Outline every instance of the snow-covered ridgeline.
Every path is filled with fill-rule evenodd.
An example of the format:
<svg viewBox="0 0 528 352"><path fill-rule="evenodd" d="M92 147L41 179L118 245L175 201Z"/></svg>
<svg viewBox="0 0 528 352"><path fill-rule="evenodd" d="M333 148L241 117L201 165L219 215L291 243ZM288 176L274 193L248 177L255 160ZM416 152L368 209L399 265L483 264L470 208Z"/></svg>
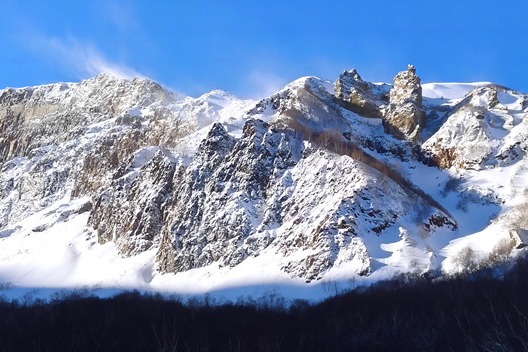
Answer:
<svg viewBox="0 0 528 352"><path fill-rule="evenodd" d="M524 234L515 216L526 201L528 181L525 153L527 96L487 83L438 83L421 85L426 122L412 138L416 143L399 140L386 133L382 122L388 103L390 86L365 82L348 72L339 89L355 89L352 95L334 93L327 82L314 77L301 78L262 102L243 101L218 90L198 98L180 97L147 80L126 81L104 76L76 84L61 84L0 92L2 171L0 175L0 282L10 282L17 287L130 287L192 294L210 292L235 299L241 295L260 295L276 290L288 297L320 298L359 284L369 284L401 272L460 271L459 258L470 247L475 261L484 260L500 245L508 247L508 254L523 239L511 234ZM441 219L442 211L412 192L382 168L373 168L352 153L336 148L348 143L404 178L446 210L457 224L456 230ZM373 116L360 115L366 108L377 112ZM405 108L393 106L391 111L405 112ZM429 166L435 163L448 169Z"/></svg>

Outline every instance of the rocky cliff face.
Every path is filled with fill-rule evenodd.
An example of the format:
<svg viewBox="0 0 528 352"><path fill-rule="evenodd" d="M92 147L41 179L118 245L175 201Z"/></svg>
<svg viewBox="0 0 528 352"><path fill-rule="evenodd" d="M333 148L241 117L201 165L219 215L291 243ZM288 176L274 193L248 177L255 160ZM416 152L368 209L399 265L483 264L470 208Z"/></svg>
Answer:
<svg viewBox="0 0 528 352"><path fill-rule="evenodd" d="M352 159L304 148L298 135L288 129L278 129L260 120L248 120L245 125L242 136L237 139L230 136L220 124L214 125L200 146L192 163L175 171L175 163L168 160L160 164L157 156L139 170L141 177L131 178L128 172L116 179L110 189L100 194L94 206L89 223L97 230L100 241L114 240L125 254L135 254L148 248L154 243L161 243L157 255L159 270L163 272L181 272L214 264L233 268L249 257L259 256L266 251L274 252L282 259L282 271L309 281L320 278L327 271L337 264L356 262L356 274L365 275L371 272L369 255L361 237L377 236L403 218L413 202L411 195L384 175L363 167ZM372 189L368 182L373 176L385 181ZM398 201L388 204L384 203L382 194ZM424 213L422 221L427 224L430 213ZM328 197L336 197L332 202L328 203Z"/></svg>
<svg viewBox="0 0 528 352"><path fill-rule="evenodd" d="M420 136L420 131L424 128L426 121L424 112L422 109L422 89L420 83L420 79L416 74L415 66L409 65L408 70L400 72L395 76L393 86L390 92L389 104L385 113L384 123L385 131L400 139L405 139L413 141L417 141Z"/></svg>
<svg viewBox="0 0 528 352"><path fill-rule="evenodd" d="M147 80L122 80L103 75L77 84L64 84L0 91L0 149L2 157L0 180L0 239L10 240L20 233L51 233L58 226L86 215L84 226L87 238L98 246L114 246L124 258L138 258L150 252L149 266L158 274L184 275L204 271L209 277L263 265L272 273L308 282L333 277L362 277L391 275L399 270L422 272L443 269L450 241L484 230L490 220L466 222L465 217L477 214L494 218L509 197L525 198L517 189L510 194L492 185L474 187L471 174L437 169L431 165L485 170L489 167L516 167L510 183L522 181L528 132L526 113L526 95L497 86L477 87L466 95L454 97L422 96L422 87L413 67L395 77L393 87L364 81L355 70L345 71L333 85L314 77L301 78L270 97L259 102L242 101L217 90L198 98L180 97Z"/></svg>
<svg viewBox="0 0 528 352"><path fill-rule="evenodd" d="M113 177L111 187L100 194L95 202L89 222L97 231L100 242L114 240L125 254L135 254L159 243L157 258L159 271L167 273L182 272L215 264L221 267L235 267L247 259L270 251L280 258L281 270L293 276L309 281L320 278L333 267L339 264L355 262L355 274L365 275L371 272L371 264L363 236L377 236L404 220L416 194L398 183L399 179L378 166L376 171L359 159L350 159L345 150L336 154L319 151L308 143L320 143L321 131L314 126L337 126L348 122L338 106L325 109L333 98L314 78L296 82L277 95L261 102L251 111L239 138L232 137L221 124L214 124L200 145L190 164L167 160L163 166L150 169L150 162L132 173L119 170ZM446 217L439 209L425 212L418 216L426 231L430 231L430 217ZM387 194L398 200L387 204L382 201ZM380 185L372 188L369 182L373 178L380 180ZM271 124L261 121L270 119L266 112L276 116ZM430 206L425 199L418 199L425 207Z"/></svg>
<svg viewBox="0 0 528 352"><path fill-rule="evenodd" d="M423 144L423 149L427 151L437 165L444 168L455 166L462 168L477 169L489 166L506 166L522 159L528 149L526 140L527 134L527 110L523 105L525 95L496 85L487 85L473 90L463 99L451 109L445 122L434 135Z"/></svg>
<svg viewBox="0 0 528 352"><path fill-rule="evenodd" d="M0 177L4 196L0 202L0 226L6 226L50 205L64 197L90 195L105 183L110 174L137 149L150 141L144 131L150 131L149 137L160 133L160 128L155 125L156 121L173 121L175 114L161 114L175 104L177 96L151 81L137 79L126 81L105 74L80 83L66 83L17 89L7 89L0 92L0 148L2 173ZM150 117L154 123L146 125L145 115Z"/></svg>
<svg viewBox="0 0 528 352"><path fill-rule="evenodd" d="M0 164L17 156L27 156L29 152L37 148L70 140L83 133L84 127L103 121L125 115L143 108L154 108L158 105L165 105L176 100L175 95L163 89L157 84L151 81L136 79L131 81L121 80L108 75L101 75L89 80L79 83L62 83L43 86L18 89L5 89L0 94Z"/></svg>
<svg viewBox="0 0 528 352"><path fill-rule="evenodd" d="M345 106L352 111L366 117L381 118L384 116L384 111L389 101L389 94L390 86L385 84L375 84L364 81L354 68L353 70L343 72L335 82L335 94L340 100L346 102Z"/></svg>
<svg viewBox="0 0 528 352"><path fill-rule="evenodd" d="M172 180L177 165L171 157L158 148L147 148L139 151L130 157L114 174L108 188L101 191L95 198L88 224L96 229L98 242L102 244L111 241L115 242L121 253L125 255L132 255L140 253L159 243L159 235L162 229L164 211L172 197ZM141 166L141 158L151 159Z"/></svg>

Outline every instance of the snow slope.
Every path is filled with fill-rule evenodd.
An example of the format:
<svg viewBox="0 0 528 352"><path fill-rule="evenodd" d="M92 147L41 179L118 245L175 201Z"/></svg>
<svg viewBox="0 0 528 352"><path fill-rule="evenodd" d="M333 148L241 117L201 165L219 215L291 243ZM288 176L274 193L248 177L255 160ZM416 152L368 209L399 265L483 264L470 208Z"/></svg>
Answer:
<svg viewBox="0 0 528 352"><path fill-rule="evenodd" d="M422 84L422 93L425 98L442 99L450 100L461 99L465 97L468 93L474 89L479 87L483 87L492 84L489 82L457 83L453 82L445 82L443 83L428 83Z"/></svg>

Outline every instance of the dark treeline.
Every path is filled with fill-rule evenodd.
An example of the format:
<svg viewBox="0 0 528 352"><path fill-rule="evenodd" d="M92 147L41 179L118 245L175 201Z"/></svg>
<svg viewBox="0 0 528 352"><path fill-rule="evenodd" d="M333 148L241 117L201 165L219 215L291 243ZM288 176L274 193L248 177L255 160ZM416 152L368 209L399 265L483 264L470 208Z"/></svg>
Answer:
<svg viewBox="0 0 528 352"><path fill-rule="evenodd" d="M281 306L278 299L268 299L253 305L237 304L213 305L206 302L183 304L175 300L167 300L159 296L147 296L134 292L125 293L109 299L73 295L47 303L22 304L15 302L0 302L0 351L333 351L528 351L528 260L524 259L501 280L494 279L489 271L474 274L470 277L431 282L424 278L402 277L393 281L381 283L363 292L351 292L312 306L301 300L289 306Z"/></svg>

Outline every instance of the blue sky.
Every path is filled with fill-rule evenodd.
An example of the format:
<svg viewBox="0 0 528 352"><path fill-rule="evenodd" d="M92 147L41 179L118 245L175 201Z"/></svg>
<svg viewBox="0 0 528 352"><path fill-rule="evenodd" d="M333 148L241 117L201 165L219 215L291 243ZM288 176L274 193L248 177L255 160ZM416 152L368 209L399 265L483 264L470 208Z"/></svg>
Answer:
<svg viewBox="0 0 528 352"><path fill-rule="evenodd" d="M333 81L342 70L355 67L364 79L372 81L390 81L397 72L406 68L407 63L414 63L423 82L440 81L492 81L528 93L528 20L528 0L481 1L448 0L438 1L274 1L195 0L191 1L88 0L66 1L2 0L2 19L0 23L0 87L16 87L63 81L77 81L102 72L113 72L128 76L139 74L153 79L180 92L195 96L213 89L223 89L242 97L262 97L280 88L286 83L302 76L313 75Z"/></svg>

